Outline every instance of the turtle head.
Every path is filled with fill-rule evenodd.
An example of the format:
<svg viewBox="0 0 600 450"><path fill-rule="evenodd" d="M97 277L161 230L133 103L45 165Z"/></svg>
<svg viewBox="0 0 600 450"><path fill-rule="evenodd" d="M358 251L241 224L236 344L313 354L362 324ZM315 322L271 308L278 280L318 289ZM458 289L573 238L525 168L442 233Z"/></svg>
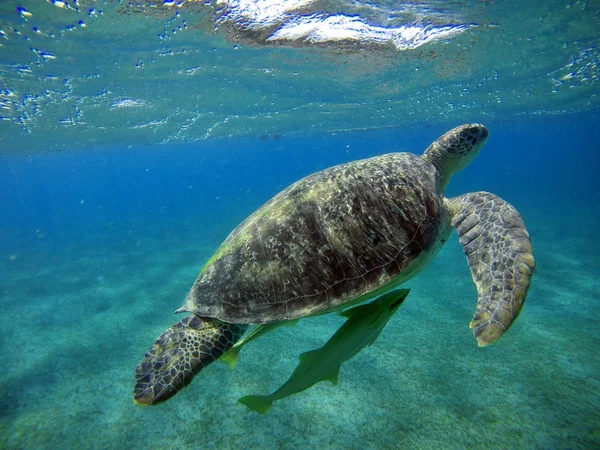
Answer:
<svg viewBox="0 0 600 450"><path fill-rule="evenodd" d="M489 131L485 126L476 123L462 125L447 132L431 144L424 152L423 158L432 164L437 168L442 189L445 189L452 175L461 170L471 163L478 154L485 143L489 135Z"/></svg>

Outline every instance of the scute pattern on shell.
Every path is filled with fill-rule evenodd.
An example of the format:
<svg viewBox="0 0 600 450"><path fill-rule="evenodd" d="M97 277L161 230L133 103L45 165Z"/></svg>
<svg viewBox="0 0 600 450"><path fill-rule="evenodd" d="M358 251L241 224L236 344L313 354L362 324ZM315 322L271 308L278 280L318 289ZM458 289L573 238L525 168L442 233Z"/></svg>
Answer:
<svg viewBox="0 0 600 450"><path fill-rule="evenodd" d="M437 183L435 168L417 156L406 153L394 153L336 166L306 177L280 193L252 215L233 231L202 271L186 299L185 308L200 315L238 323L259 323L303 317L341 305L383 285L399 275L407 278L424 266L424 261L438 246L441 230L448 222Z"/></svg>

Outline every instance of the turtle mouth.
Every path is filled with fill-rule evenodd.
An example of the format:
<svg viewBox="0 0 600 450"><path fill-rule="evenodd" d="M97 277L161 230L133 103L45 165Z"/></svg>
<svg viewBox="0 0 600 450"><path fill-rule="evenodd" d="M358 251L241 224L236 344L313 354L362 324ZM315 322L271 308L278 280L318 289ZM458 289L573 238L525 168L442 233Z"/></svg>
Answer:
<svg viewBox="0 0 600 450"><path fill-rule="evenodd" d="M482 139L487 139L489 136L489 131L486 127L481 125L479 129L479 138Z"/></svg>

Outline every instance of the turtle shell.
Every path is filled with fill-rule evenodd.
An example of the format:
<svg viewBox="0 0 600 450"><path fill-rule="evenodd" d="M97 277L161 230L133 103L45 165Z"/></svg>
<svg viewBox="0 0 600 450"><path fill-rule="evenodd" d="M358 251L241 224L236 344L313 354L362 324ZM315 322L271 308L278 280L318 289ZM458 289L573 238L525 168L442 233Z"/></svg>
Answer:
<svg viewBox="0 0 600 450"><path fill-rule="evenodd" d="M423 268L449 235L449 226L434 166L415 155L407 153L394 153L335 166L306 177L278 194L250 216L233 231L203 268L191 289L181 310L234 323L264 323L308 316L338 308L377 290L401 283Z"/></svg>

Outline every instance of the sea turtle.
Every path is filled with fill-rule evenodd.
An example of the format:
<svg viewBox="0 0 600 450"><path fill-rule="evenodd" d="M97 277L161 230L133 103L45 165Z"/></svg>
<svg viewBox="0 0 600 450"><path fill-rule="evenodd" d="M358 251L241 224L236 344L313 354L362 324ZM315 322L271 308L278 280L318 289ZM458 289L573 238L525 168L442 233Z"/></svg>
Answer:
<svg viewBox="0 0 600 450"><path fill-rule="evenodd" d="M202 269L178 312L192 313L160 335L137 367L134 399L137 404L154 404L167 400L190 382L194 376L234 345L250 324L276 323L339 310L365 301L390 290L412 277L427 265L446 241L454 227L458 231L478 294L476 311L470 325L480 347L494 342L508 329L521 310L535 266L529 235L518 211L496 195L485 192L470 193L449 199L442 195L452 175L467 166L478 154L490 134L482 124L466 124L453 129L432 143L421 156L408 153L392 153L335 166L308 176L286 188L241 223L229 236Z"/></svg>

